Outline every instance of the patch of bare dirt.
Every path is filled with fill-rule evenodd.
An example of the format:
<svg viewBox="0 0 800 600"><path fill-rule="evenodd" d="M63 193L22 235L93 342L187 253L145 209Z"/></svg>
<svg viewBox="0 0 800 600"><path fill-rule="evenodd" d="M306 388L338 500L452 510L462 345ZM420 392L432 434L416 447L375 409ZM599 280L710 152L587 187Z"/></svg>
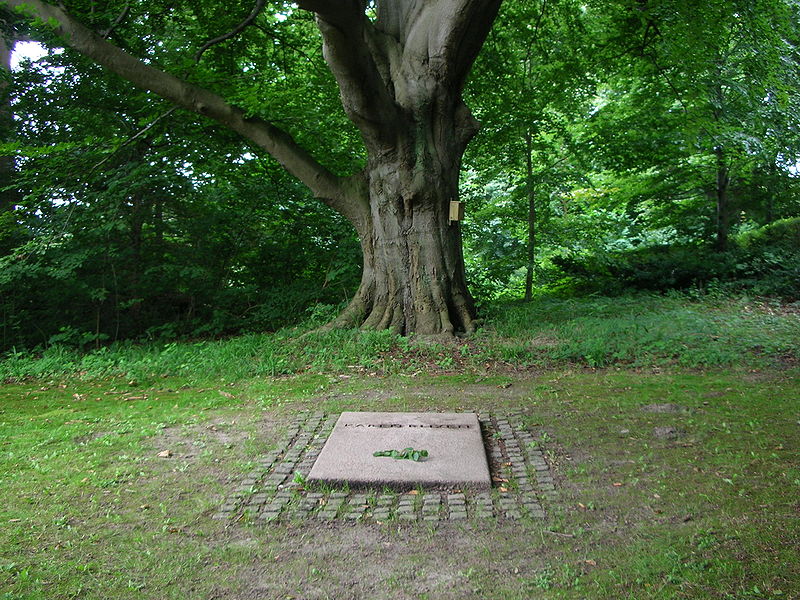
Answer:
<svg viewBox="0 0 800 600"><path fill-rule="evenodd" d="M205 422L165 428L149 441L148 459L153 471L151 477L181 481L183 494L202 495L214 498L215 502L220 502L233 484L242 478L242 474L238 466L252 460L254 439L267 447L275 438L280 425L274 418L265 416L254 422L239 421L235 418L230 420L218 418ZM155 501L175 501L167 486Z"/></svg>
<svg viewBox="0 0 800 600"><path fill-rule="evenodd" d="M294 406L303 406L311 410L329 410L335 412L350 404L357 405L359 410L411 410L415 408L429 410L432 404L438 406L443 410L472 410L480 412L502 411L504 407L525 408L526 401L534 394L531 388L534 379L521 378L515 383L494 384L486 383L448 383L443 385L417 383L414 378L407 378L407 384L394 379L382 381L380 386L351 391L347 390L337 391L335 387L330 388L326 393L310 399L307 404ZM347 384L347 379L342 379L343 384Z"/></svg>
<svg viewBox="0 0 800 600"><path fill-rule="evenodd" d="M192 461L197 459L204 449L208 448L231 447L242 444L252 434L234 421L228 421L217 419L206 423L164 428L152 441L152 446L160 452L169 451L171 457ZM259 434L270 434L272 430L272 423L259 424Z"/></svg>
<svg viewBox="0 0 800 600"><path fill-rule="evenodd" d="M414 599L428 597L446 600L495 597L487 581L506 578L511 587L524 588L524 579L543 567L542 553L535 551L519 552L517 538L519 530L509 525L491 528L491 533L480 526L446 527L427 529L416 526L385 528L341 524L324 526L308 525L276 533L275 544L278 550L241 571L238 590L219 588L212 597L219 599L249 599L276 598L358 600Z"/></svg>

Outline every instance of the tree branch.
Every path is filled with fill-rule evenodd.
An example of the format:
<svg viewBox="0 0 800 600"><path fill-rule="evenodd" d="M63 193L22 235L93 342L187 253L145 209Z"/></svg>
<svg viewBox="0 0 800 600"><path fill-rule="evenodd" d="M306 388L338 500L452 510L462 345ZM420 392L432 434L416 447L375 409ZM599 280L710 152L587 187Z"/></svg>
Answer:
<svg viewBox="0 0 800 600"><path fill-rule="evenodd" d="M449 74L450 84L460 91L463 86L475 60L493 24L499 10L502 0L452 0L446 4L448 15L441 22L447 27L439 34L443 51L442 61L449 66Z"/></svg>
<svg viewBox="0 0 800 600"><path fill-rule="evenodd" d="M173 113L178 107L174 107L159 116L146 126L128 139L112 151L111 154L95 165L90 171L91 173L104 164L109 160L120 150L133 142L140 137L144 135L159 122Z"/></svg>
<svg viewBox="0 0 800 600"><path fill-rule="evenodd" d="M127 3L121 12L107 30L101 33L101 37L104 39L108 39L113 31L126 17L131 6Z"/></svg>
<svg viewBox="0 0 800 600"><path fill-rule="evenodd" d="M399 113L393 96L386 66L388 58L380 53L380 46L369 43L369 24L365 14L366 4L363 0L298 0L299 8L315 12L318 27L323 37L323 55L340 88L340 94L345 111L361 132L368 147L374 147L394 143L395 136L389 125L394 124Z"/></svg>
<svg viewBox="0 0 800 600"><path fill-rule="evenodd" d="M396 40L402 50L402 64L395 69L410 88L418 88L422 78L437 82L435 86L446 88L454 101L458 102L465 81L474 61L488 34L498 12L502 0L378 0L375 29ZM399 103L403 106L404 100L400 99Z"/></svg>
<svg viewBox="0 0 800 600"><path fill-rule="evenodd" d="M70 46L139 88L150 91L172 102L180 107L212 119L238 133L272 155L285 169L308 187L314 195L352 221L360 217L361 206L354 206L352 194L347 193L348 178L339 178L318 162L287 133L274 125L261 119L247 117L242 110L230 104L217 94L189 83L170 74L150 66L107 41L58 7L36 0L0 0L0 7L4 4L13 9L19 8L29 15L38 17L47 23L58 22L55 32Z"/></svg>
<svg viewBox="0 0 800 600"><path fill-rule="evenodd" d="M208 41L199 49L194 58L195 62L199 62L203 53L211 47L233 37L242 31L254 22L265 6L266 0L256 0L255 5L250 14L240 23L230 31L222 35Z"/></svg>
<svg viewBox="0 0 800 600"><path fill-rule="evenodd" d="M296 3L299 8L312 12L316 14L332 25L343 29L348 27L352 22L354 18L364 14L366 7L366 2L362 0L298 0Z"/></svg>

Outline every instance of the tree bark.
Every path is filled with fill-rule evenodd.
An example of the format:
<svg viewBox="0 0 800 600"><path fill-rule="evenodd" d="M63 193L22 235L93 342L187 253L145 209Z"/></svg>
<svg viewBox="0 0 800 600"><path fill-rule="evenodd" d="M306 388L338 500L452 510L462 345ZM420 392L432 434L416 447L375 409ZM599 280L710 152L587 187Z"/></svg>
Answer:
<svg viewBox="0 0 800 600"><path fill-rule="evenodd" d="M103 39L59 8L37 0L0 0L11 7L22 6L46 22L58 22L56 30L71 46L140 88L150 90L186 109L212 119L237 132L272 155L320 199L347 218L359 234L364 257L361 285L348 308L331 324L391 329L403 334L444 335L475 330L475 308L466 286L459 225L448 221L449 201L458 199L458 179L462 154L479 126L460 98L464 82L498 12L501 0L376 0L374 17L368 17L366 0L297 0L299 8L313 12L323 39L323 55L337 81L344 110L360 131L369 159L363 172L347 177L336 177L273 123L249 118L214 92L198 87L146 64Z"/></svg>
<svg viewBox="0 0 800 600"><path fill-rule="evenodd" d="M725 160L724 150L719 147L715 149L716 161L716 232L715 247L717 251L723 252L728 249L728 241L730 225L730 204L729 199L730 177L730 172Z"/></svg>
<svg viewBox="0 0 800 600"><path fill-rule="evenodd" d="M4 142L10 139L13 126L13 118L10 104L9 91L9 79L11 75L11 56L14 44L13 40L7 39L0 33L0 141ZM12 210L19 197L19 192L11 187L14 179L15 168L13 155L0 155L0 213Z"/></svg>
<svg viewBox="0 0 800 600"><path fill-rule="evenodd" d="M422 156L382 157L371 160L365 174L368 184L366 192L370 208L369 216L358 231L363 254L363 267L361 284L349 307L330 325L335 326L359 325L368 329L389 329L399 334L452 335L458 332L472 333L476 327L474 304L466 286L459 222L449 222L449 201L457 195L458 169L452 162L438 160L441 146L420 144L418 148ZM419 167L420 160L428 167Z"/></svg>
<svg viewBox="0 0 800 600"><path fill-rule="evenodd" d="M536 226L537 218L535 200L535 191L533 171L532 152L532 136L530 131L526 131L525 135L526 149L526 192L528 199L528 217L527 221L528 229L526 279L524 300L528 303L532 298L533 278L535 267L536 233Z"/></svg>

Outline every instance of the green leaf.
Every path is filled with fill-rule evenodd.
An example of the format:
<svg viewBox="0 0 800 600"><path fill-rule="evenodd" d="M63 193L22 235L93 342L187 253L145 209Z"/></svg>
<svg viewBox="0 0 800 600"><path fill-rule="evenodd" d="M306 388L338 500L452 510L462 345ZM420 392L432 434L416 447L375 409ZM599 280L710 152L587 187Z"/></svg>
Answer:
<svg viewBox="0 0 800 600"><path fill-rule="evenodd" d="M396 459L406 459L418 462L423 458L428 457L429 454L427 450L415 450L412 446L400 451L392 449L392 450L377 451L373 453L373 457L390 457Z"/></svg>

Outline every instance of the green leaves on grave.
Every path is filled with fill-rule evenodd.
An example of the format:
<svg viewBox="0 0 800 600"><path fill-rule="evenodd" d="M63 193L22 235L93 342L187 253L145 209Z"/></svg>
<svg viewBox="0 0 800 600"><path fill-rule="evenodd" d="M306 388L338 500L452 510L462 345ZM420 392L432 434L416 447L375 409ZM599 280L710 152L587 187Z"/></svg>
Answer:
<svg viewBox="0 0 800 600"><path fill-rule="evenodd" d="M378 457L390 457L396 459L406 459L418 462L423 458L428 457L428 450L416 450L410 447L408 447L401 451L395 450L378 451L373 453L373 456Z"/></svg>

